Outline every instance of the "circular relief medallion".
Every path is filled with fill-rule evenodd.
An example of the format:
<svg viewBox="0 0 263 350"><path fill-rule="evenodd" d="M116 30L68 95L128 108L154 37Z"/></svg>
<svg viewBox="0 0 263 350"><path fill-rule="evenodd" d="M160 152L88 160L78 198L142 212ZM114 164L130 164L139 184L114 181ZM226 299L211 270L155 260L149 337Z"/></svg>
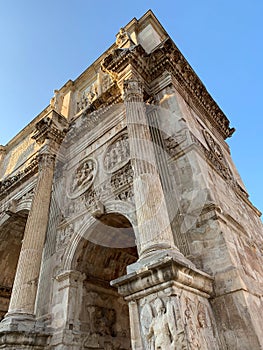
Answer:
<svg viewBox="0 0 263 350"><path fill-rule="evenodd" d="M68 197L71 198L76 198L78 197L89 189L93 182L97 171L97 164L95 160L91 158L86 158L78 165L76 169L74 169L70 177L70 179L67 188L68 186Z"/></svg>
<svg viewBox="0 0 263 350"><path fill-rule="evenodd" d="M123 133L115 138L107 148L104 157L103 161L104 165L104 169L108 172L112 173L123 166L129 161L130 157L130 155L128 137L127 133Z"/></svg>

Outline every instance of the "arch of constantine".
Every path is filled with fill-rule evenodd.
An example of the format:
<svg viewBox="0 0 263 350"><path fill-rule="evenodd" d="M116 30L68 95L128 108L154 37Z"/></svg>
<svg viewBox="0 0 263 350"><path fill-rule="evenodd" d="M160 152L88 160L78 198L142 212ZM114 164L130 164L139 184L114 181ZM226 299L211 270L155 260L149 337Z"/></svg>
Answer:
<svg viewBox="0 0 263 350"><path fill-rule="evenodd" d="M113 45L74 81L70 80L55 93L49 105L0 151L0 344L0 349L75 350L82 349L129 350L164 350L183 349L220 350L263 349L263 325L262 321L263 299L263 242L261 214L252 204L233 162L226 141L234 132L229 121L152 12L148 11L139 20L134 19L120 30Z"/></svg>

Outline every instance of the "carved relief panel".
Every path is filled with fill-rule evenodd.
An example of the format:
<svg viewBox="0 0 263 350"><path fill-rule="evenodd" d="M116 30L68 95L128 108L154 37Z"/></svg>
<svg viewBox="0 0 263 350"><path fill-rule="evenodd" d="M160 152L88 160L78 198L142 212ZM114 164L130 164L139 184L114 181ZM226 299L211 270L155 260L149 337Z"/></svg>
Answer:
<svg viewBox="0 0 263 350"><path fill-rule="evenodd" d="M206 350L219 350L215 326L210 306L208 302L205 298L187 292L183 293L179 292L169 296L165 294L156 293L139 301L140 307L140 324L142 341L145 349L150 350L172 350L176 349L183 350L195 350L199 349Z"/></svg>
<svg viewBox="0 0 263 350"><path fill-rule="evenodd" d="M90 158L85 158L87 159L82 160L80 164L77 167L77 168L72 171L67 187L68 195L69 198L76 198L82 194L90 188L94 180L95 176L97 172L97 163L94 159Z"/></svg>
<svg viewBox="0 0 263 350"><path fill-rule="evenodd" d="M115 137L111 143L107 148L105 153L103 162L104 168L106 171L111 173L115 171L123 166L129 161L130 157L128 138L128 136L126 132L123 133Z"/></svg>
<svg viewBox="0 0 263 350"><path fill-rule="evenodd" d="M141 309L140 319L141 323L142 336L145 349L150 350L160 349L161 350L183 349L187 350L186 336L183 322L181 312L177 298L178 297L166 298L165 299L157 297L149 303L145 302Z"/></svg>
<svg viewBox="0 0 263 350"><path fill-rule="evenodd" d="M130 340L128 316L128 311L127 306L121 298L117 297L108 291L102 291L101 286L98 293L96 290L97 286L89 284L87 287L87 291L84 295L83 302L84 300L83 311L81 316L82 324L82 328L81 330L83 334L82 349L106 349L113 350L117 349L128 350L130 349Z"/></svg>
<svg viewBox="0 0 263 350"><path fill-rule="evenodd" d="M90 106L94 101L111 87L113 82L109 74L105 73L102 69L100 69L97 74L95 80L90 84L84 88L84 90L78 92L77 103L77 112L81 111Z"/></svg>

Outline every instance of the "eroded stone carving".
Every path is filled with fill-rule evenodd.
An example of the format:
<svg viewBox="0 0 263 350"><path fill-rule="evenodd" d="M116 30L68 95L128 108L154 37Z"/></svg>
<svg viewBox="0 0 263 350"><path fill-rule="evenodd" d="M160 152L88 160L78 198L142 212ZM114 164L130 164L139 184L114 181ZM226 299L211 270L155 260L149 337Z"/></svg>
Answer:
<svg viewBox="0 0 263 350"><path fill-rule="evenodd" d="M205 139L206 140L208 145L212 151L213 151L217 158L227 166L227 164L221 148L220 146L214 139L207 130L203 130L203 132Z"/></svg>
<svg viewBox="0 0 263 350"><path fill-rule="evenodd" d="M6 178L2 181L0 181L0 197L1 197L7 192L12 189L16 187L35 173L37 172L38 168L38 157L33 157L29 162L27 166L22 170L18 171L17 173Z"/></svg>
<svg viewBox="0 0 263 350"><path fill-rule="evenodd" d="M60 144L64 138L67 131L68 125L67 120L59 114L54 111L51 111L50 113L43 118L38 122L36 123L34 132L32 136L32 140L33 139L40 145L42 145L46 140L53 141L55 145L56 144Z"/></svg>
<svg viewBox="0 0 263 350"><path fill-rule="evenodd" d="M69 198L76 198L82 194L87 190L88 190L92 183L93 183L97 170L97 164L95 160L91 158L86 158L86 159L82 161L80 165L74 170L71 176L69 184L68 194Z"/></svg>
<svg viewBox="0 0 263 350"><path fill-rule="evenodd" d="M168 138L164 138L164 143L166 150L171 157L175 156L182 148L187 140L187 132L188 131L184 130L183 131L175 135L169 136Z"/></svg>
<svg viewBox="0 0 263 350"><path fill-rule="evenodd" d="M59 234L57 236L57 248L58 250L65 246L69 240L70 238L74 233L74 229L72 224L70 224L68 225L59 231Z"/></svg>
<svg viewBox="0 0 263 350"><path fill-rule="evenodd" d="M119 49L127 49L133 47L135 44L131 38L130 34L126 31L125 30L124 28L120 28L119 32L116 36L116 45L117 45Z"/></svg>
<svg viewBox="0 0 263 350"><path fill-rule="evenodd" d="M214 326L211 321L207 305L202 302L196 298L192 299L193 298L186 297L184 301L185 302L184 317L184 321L186 328L187 338L189 346L189 349L194 350L198 349L207 350L214 349L218 349L216 338L216 334L213 330Z"/></svg>
<svg viewBox="0 0 263 350"><path fill-rule="evenodd" d="M223 156L222 152L218 151L220 150L220 146L216 147L217 151L215 153L214 147L212 150L211 147L213 146L209 146L210 149L208 149L200 142L196 136L191 133L190 133L192 141L200 148L205 155L206 157L215 169L219 174L221 176L235 187L237 187L236 186L233 181L233 176L229 166L225 160L224 156Z"/></svg>
<svg viewBox="0 0 263 350"><path fill-rule="evenodd" d="M63 101L63 97L62 93L58 90L54 90L54 96L51 98L50 103L51 108L52 108L59 113L61 110Z"/></svg>
<svg viewBox="0 0 263 350"><path fill-rule="evenodd" d="M102 307L95 305L88 307L88 311L90 315L90 319L91 323L92 333L94 333L102 336L109 335L113 337L116 336L115 326L116 320L116 313L115 309Z"/></svg>
<svg viewBox="0 0 263 350"><path fill-rule="evenodd" d="M97 80L92 84L79 95L79 100L77 103L77 112L78 112L84 109L92 104L98 96L99 95L98 90L98 85Z"/></svg>
<svg viewBox="0 0 263 350"><path fill-rule="evenodd" d="M174 304L170 301L165 302L160 298L156 298L153 302L144 305L141 311L141 321L145 345L146 349L151 350L171 350L175 349L186 350L187 346L185 338L184 328L182 323L181 317L178 306Z"/></svg>
<svg viewBox="0 0 263 350"><path fill-rule="evenodd" d="M129 148L128 135L125 133L123 133L109 145L104 156L104 166L105 170L109 172L113 172L115 171L129 161Z"/></svg>

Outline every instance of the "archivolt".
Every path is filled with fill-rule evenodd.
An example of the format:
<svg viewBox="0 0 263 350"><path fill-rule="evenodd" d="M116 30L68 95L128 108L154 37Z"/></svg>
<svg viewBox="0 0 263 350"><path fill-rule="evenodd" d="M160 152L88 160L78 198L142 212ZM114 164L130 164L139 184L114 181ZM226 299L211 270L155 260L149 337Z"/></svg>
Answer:
<svg viewBox="0 0 263 350"><path fill-rule="evenodd" d="M74 233L70 240L65 252L64 257L62 264L62 271L66 271L74 269L75 261L77 257L77 254L81 249L84 244L86 239L88 239L89 231L90 233L95 226L98 221L87 212L87 218L82 226L79 231ZM130 203L122 201L112 201L104 203L105 207L105 214L109 214L113 213L120 214L127 218L130 222L133 228L136 237L137 239L136 221L136 217L134 209L134 205Z"/></svg>

